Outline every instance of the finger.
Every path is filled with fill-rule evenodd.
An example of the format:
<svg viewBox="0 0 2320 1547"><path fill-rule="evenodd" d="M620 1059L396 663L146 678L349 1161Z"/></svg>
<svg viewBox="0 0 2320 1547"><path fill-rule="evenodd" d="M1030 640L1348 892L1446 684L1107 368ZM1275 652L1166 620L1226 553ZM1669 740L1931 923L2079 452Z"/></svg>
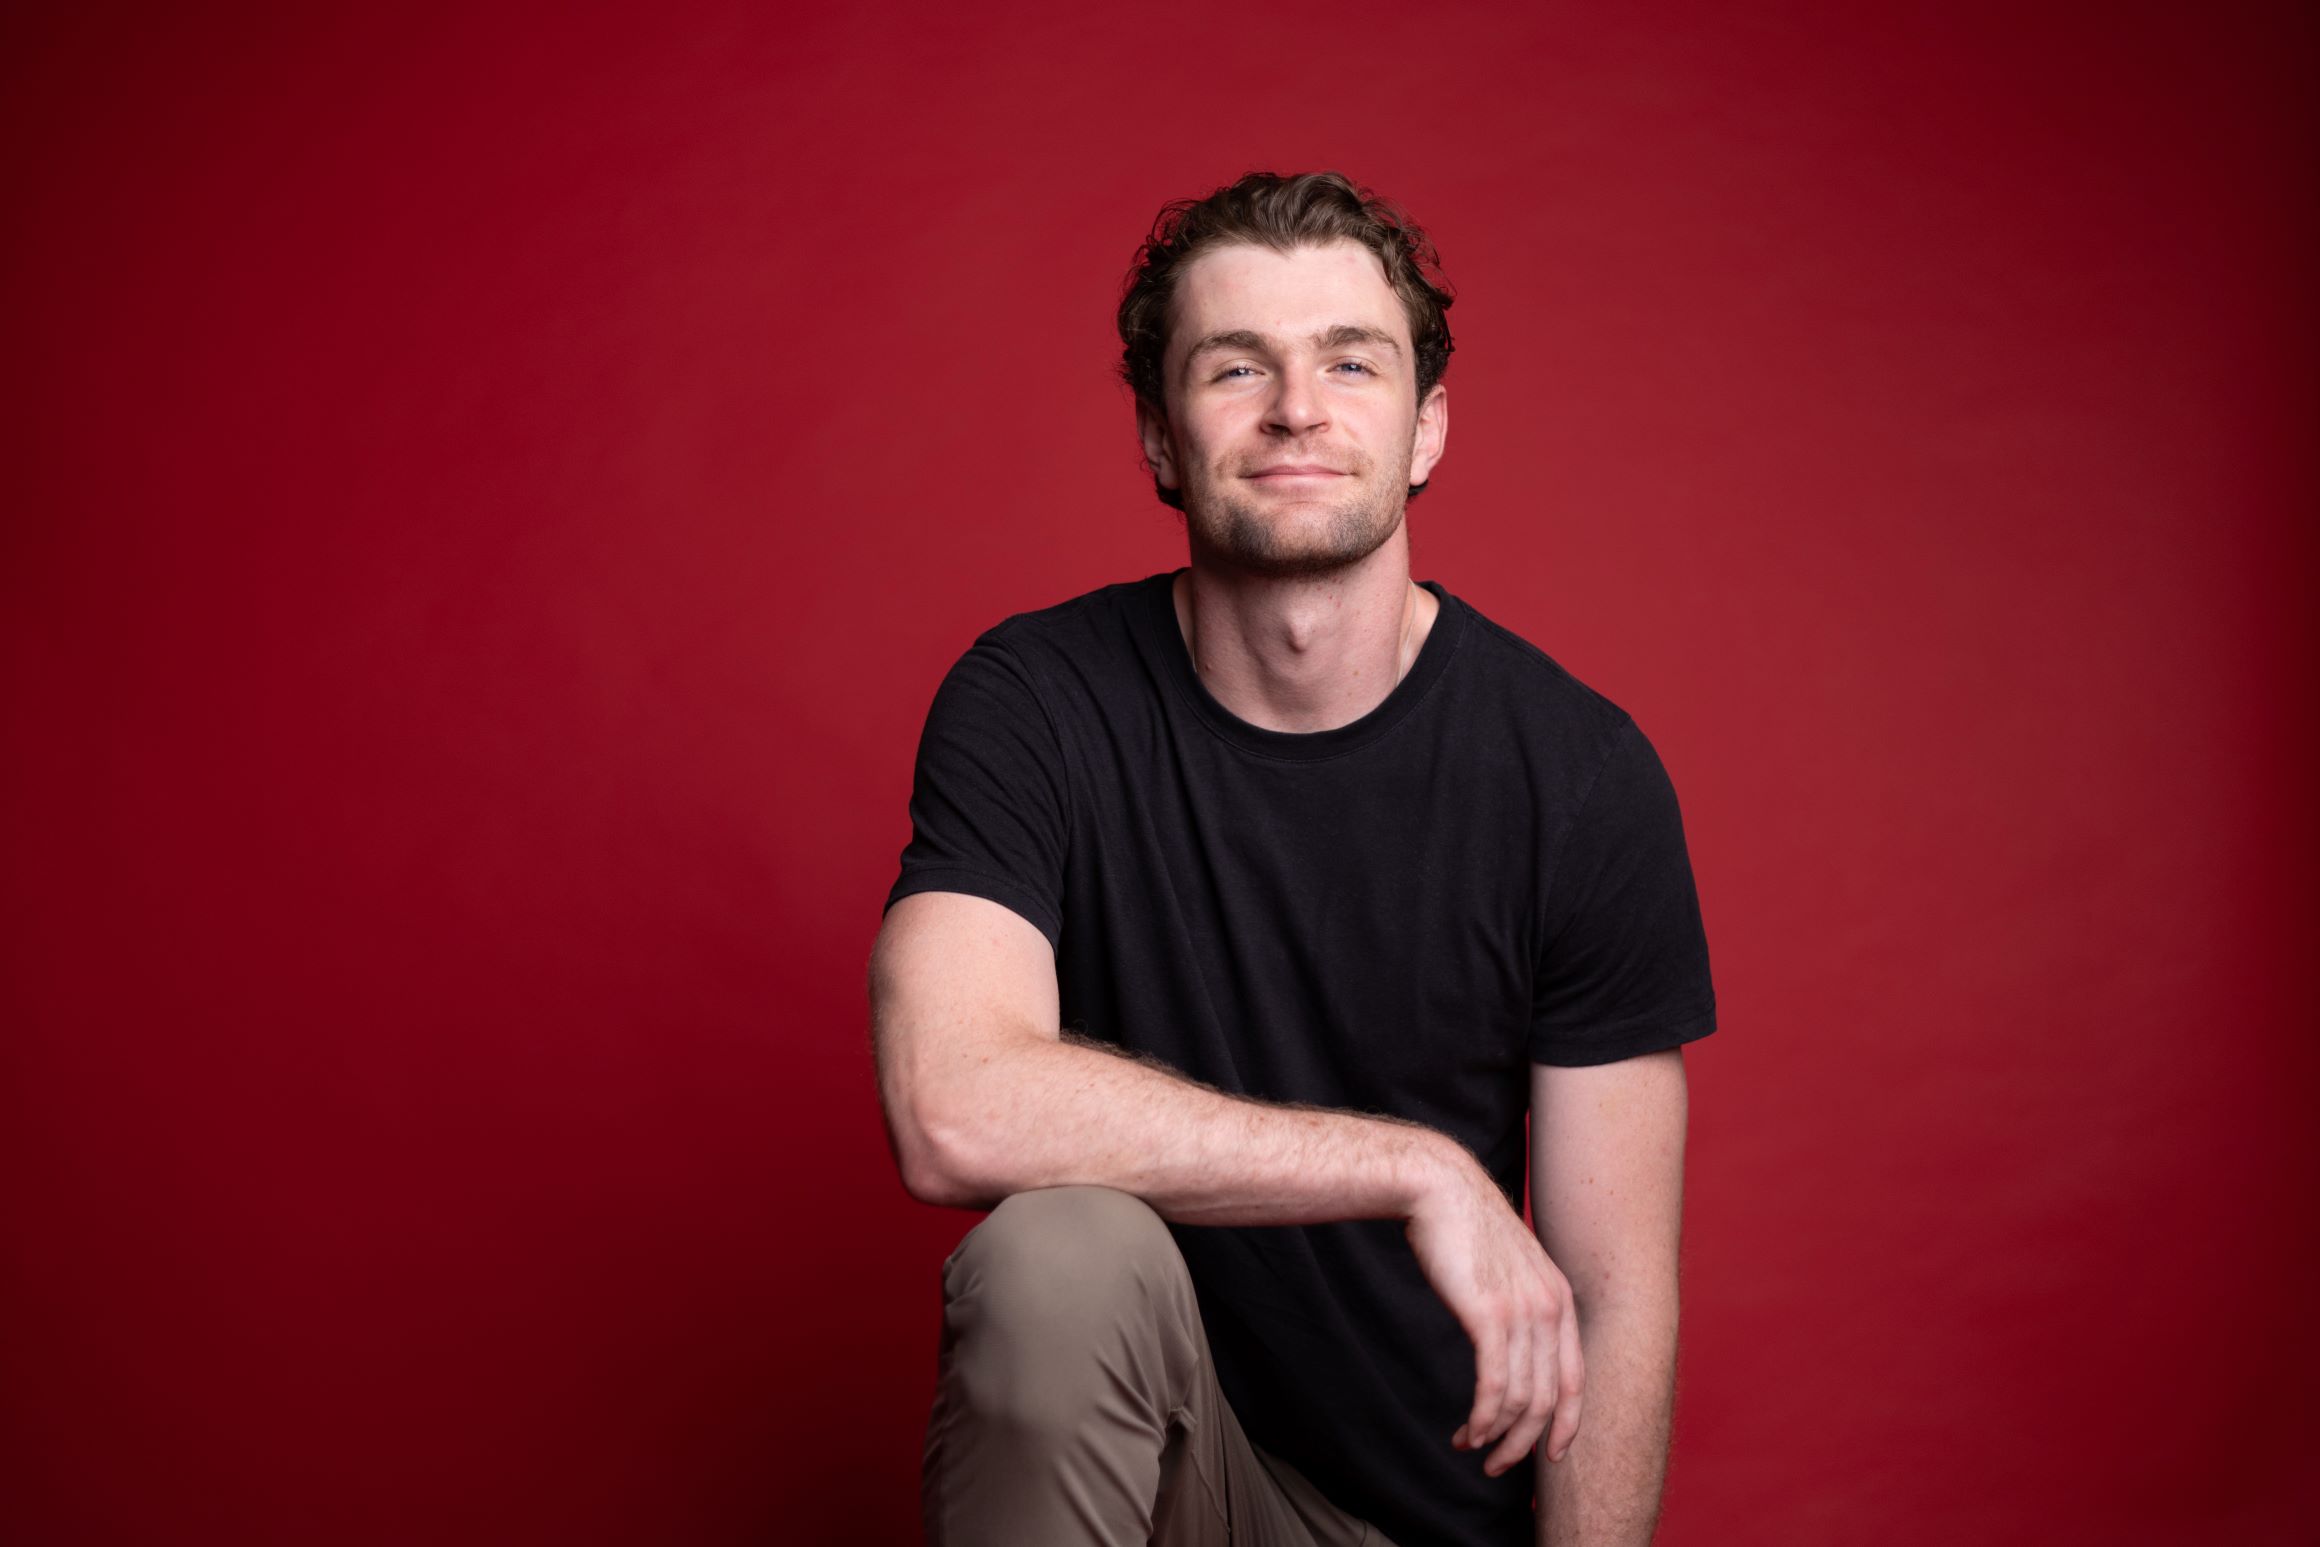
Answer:
<svg viewBox="0 0 2320 1547"><path fill-rule="evenodd" d="M1535 1401L1534 1351L1539 1345L1530 1316L1519 1316L1510 1323L1507 1346L1506 1385L1497 1415L1476 1440L1475 1449L1488 1446L1521 1421Z"/></svg>
<svg viewBox="0 0 2320 1547"><path fill-rule="evenodd" d="M1554 1419L1559 1391L1559 1340L1556 1329L1542 1324L1533 1328L1532 1345L1537 1352L1533 1359L1528 1398L1520 1419L1510 1427L1502 1444L1485 1463L1486 1474L1496 1476L1520 1463L1531 1452L1544 1428Z"/></svg>
<svg viewBox="0 0 2320 1547"><path fill-rule="evenodd" d="M1494 1418L1504 1393L1507 1328L1502 1318L1493 1314L1483 1318L1473 1332L1476 1349L1477 1382L1475 1400L1458 1442L1469 1448L1479 1447L1487 1424Z"/></svg>
<svg viewBox="0 0 2320 1547"><path fill-rule="evenodd" d="M1548 1439L1549 1460L1560 1461L1566 1456L1579 1428L1582 1407L1585 1370L1578 1316L1574 1305L1566 1309L1559 1332L1559 1386L1556 1417Z"/></svg>

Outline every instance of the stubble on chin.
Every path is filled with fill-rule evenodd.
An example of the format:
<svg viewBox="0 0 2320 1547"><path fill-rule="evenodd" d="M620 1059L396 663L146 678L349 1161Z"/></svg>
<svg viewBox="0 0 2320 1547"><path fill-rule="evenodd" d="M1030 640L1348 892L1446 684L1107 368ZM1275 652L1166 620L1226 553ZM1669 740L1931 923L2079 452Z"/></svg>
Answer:
<svg viewBox="0 0 2320 1547"><path fill-rule="evenodd" d="M1390 539L1401 520L1406 491L1371 489L1332 507L1317 529L1311 511L1290 512L1229 491L1234 481L1225 478L1186 503L1186 516L1201 544L1216 559L1247 573L1281 578L1327 574L1358 564Z"/></svg>
<svg viewBox="0 0 2320 1547"><path fill-rule="evenodd" d="M1376 518L1362 506L1342 507L1332 512L1317 533L1306 515L1293 529L1285 526L1278 514L1269 514L1244 501L1224 500L1213 521L1203 522L1203 536L1214 553L1247 572L1281 577L1327 573L1357 562L1381 545L1390 528L1378 532Z"/></svg>

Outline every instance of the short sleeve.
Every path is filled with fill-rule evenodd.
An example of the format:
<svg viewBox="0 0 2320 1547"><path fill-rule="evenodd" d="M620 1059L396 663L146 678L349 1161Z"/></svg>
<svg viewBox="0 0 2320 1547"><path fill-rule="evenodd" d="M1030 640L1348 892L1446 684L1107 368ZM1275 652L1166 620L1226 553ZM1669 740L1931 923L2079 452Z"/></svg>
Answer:
<svg viewBox="0 0 2320 1547"><path fill-rule="evenodd" d="M1672 1047L1709 1035L1715 1028L1714 998L1706 938L1675 791L1657 753L1633 720L1626 720L1577 811L1548 874L1543 951L1536 978L1530 1060L1563 1067L1602 1064Z"/></svg>
<svg viewBox="0 0 2320 1547"><path fill-rule="evenodd" d="M1062 882L1069 827L1067 786L1055 730L1020 659L989 631L978 639L948 672L936 691L919 741L909 808L913 833L900 858L900 874L886 898L885 909L916 891L949 891L981 896L1016 911L1040 929L1053 948L1060 944Z"/></svg>

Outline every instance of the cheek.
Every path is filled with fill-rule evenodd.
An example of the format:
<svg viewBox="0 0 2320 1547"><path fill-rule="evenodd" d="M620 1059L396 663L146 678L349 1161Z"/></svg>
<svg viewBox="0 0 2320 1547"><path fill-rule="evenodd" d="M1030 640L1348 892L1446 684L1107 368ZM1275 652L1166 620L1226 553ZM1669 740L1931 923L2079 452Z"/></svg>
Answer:
<svg viewBox="0 0 2320 1547"><path fill-rule="evenodd" d="M1180 432L1179 441L1189 459L1198 464L1219 463L1232 455L1241 433L1233 423L1212 414L1185 425Z"/></svg>

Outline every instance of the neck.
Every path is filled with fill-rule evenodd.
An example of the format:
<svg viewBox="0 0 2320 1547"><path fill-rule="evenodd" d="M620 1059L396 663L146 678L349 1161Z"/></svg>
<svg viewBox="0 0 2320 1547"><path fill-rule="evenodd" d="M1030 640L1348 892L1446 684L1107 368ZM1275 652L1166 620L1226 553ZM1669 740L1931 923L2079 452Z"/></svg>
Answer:
<svg viewBox="0 0 2320 1547"><path fill-rule="evenodd" d="M1347 569L1311 576L1274 577L1204 566L1198 557L1174 581L1177 622L1199 678L1221 705L1237 717L1262 728L1291 732L1325 731L1355 721L1381 704L1415 663L1441 604L1409 577L1406 546L1398 539Z"/></svg>

